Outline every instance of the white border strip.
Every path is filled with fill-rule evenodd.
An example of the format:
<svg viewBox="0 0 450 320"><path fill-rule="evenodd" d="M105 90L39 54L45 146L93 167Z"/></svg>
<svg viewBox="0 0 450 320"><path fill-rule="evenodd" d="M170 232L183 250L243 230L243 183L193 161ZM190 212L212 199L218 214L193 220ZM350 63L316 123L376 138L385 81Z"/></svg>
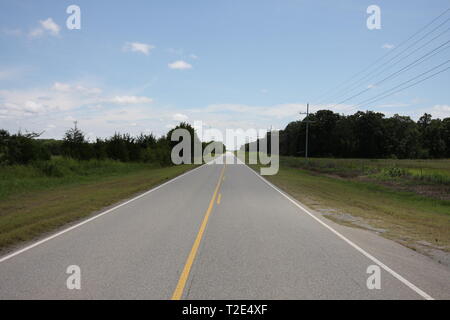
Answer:
<svg viewBox="0 0 450 320"><path fill-rule="evenodd" d="M390 268L373 256L351 241L317 217L308 210L278 188L244 163L247 168L267 184L281 194L296 206L306 213L315 220L346 242L355 249L371 260L404 284L414 291L423 298L427 300L435 300L431 296L413 284L396 272Z"/></svg>
<svg viewBox="0 0 450 320"><path fill-rule="evenodd" d="M0 263L1 263L31 249L40 245L61 235L79 227L98 218L132 202L153 192L163 187L168 184L177 180L201 168L207 164L204 164L196 168L190 170L162 184L149 190L144 193L118 205L94 216L70 227L63 230L43 239L21 249L0 258Z"/></svg>

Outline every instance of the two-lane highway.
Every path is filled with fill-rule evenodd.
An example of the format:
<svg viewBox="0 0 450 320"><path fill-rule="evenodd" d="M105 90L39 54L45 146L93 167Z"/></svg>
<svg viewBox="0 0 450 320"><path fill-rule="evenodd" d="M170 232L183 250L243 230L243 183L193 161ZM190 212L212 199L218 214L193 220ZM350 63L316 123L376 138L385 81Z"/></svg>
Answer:
<svg viewBox="0 0 450 320"><path fill-rule="evenodd" d="M263 299L421 299L433 297L434 293L412 282L399 271L381 261L298 206L243 164L219 164L213 163L200 167L116 208L73 227L0 259L0 299ZM79 266L81 271L81 290L68 290L66 268L71 265ZM367 268L372 265L381 265L381 289L367 289ZM430 263L430 271L440 275L444 284L436 292L445 294L448 272ZM234 162L234 155L227 153L228 162Z"/></svg>

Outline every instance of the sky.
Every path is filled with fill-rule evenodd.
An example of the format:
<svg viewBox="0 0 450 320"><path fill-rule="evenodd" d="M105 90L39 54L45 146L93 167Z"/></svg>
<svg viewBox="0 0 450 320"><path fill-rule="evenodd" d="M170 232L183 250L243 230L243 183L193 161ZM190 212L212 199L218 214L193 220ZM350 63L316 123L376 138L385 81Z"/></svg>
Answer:
<svg viewBox="0 0 450 320"><path fill-rule="evenodd" d="M358 104L447 61L450 52L443 47L421 64L379 85L374 84L448 41L449 11L415 39L443 23L414 47L405 51L410 57L399 56L398 63L385 70L375 65L364 74L368 79L335 87L386 54L385 61L408 47L401 43L450 7L449 0L397 0L343 0L339 1L309 0L166 0L162 1L50 0L0 0L0 127L12 132L27 131L43 132L42 138L60 138L76 122L89 138L106 137L118 132L163 134L181 121L202 121L205 128L230 129L282 129L291 121L302 119L307 103L311 104L310 111L329 109L342 114L352 114L358 110L375 110L391 116L396 113L418 119L425 111L437 118L450 117L450 70L417 85L374 103ZM81 11L81 28L71 30L65 25L69 15L66 10L69 5L77 5ZM372 30L367 27L367 9L371 4L380 7L381 28ZM429 45L412 52L427 41ZM363 94L344 101L363 90Z"/></svg>

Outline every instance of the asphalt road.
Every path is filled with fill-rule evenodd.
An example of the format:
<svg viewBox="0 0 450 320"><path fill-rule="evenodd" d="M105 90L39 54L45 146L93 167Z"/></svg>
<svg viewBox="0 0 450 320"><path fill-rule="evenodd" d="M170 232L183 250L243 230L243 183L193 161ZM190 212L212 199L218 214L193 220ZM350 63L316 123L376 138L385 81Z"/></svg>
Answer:
<svg viewBox="0 0 450 320"><path fill-rule="evenodd" d="M0 258L0 299L255 299L418 299L450 297L450 273L447 267L373 234L336 225L306 210L274 188L243 164L207 164L120 206L39 242ZM69 275L66 271L69 265L79 266L81 273L81 289L68 290L66 282ZM367 268L372 265L380 266L380 289L369 289ZM235 159L229 153L228 159Z"/></svg>

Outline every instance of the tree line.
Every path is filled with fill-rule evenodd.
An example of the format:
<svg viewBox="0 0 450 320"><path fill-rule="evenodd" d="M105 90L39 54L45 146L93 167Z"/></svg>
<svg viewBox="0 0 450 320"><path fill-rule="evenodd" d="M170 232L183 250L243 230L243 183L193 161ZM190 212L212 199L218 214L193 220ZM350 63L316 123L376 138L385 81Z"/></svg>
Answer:
<svg viewBox="0 0 450 320"><path fill-rule="evenodd" d="M10 134L7 130L0 129L0 165L28 164L33 162L50 160L52 156L60 156L80 160L88 160L95 159L99 160L110 159L125 162L141 162L157 164L163 166L167 166L172 164L171 157L171 150L179 141L171 141L171 136L173 131L178 128L182 128L189 131L191 138L191 144L198 143L202 143L202 151L210 142L200 142L195 130L190 124L183 122L177 126L166 134L158 138L152 134L141 134L135 137L127 133L116 133L112 136L104 139L98 138L92 142L88 140L83 132L76 127L67 130L62 140L48 139L39 139L40 133L22 133Z"/></svg>
<svg viewBox="0 0 450 320"><path fill-rule="evenodd" d="M359 111L352 115L342 115L329 110L321 110L311 114L302 121L294 121L289 123L284 130L279 131L280 147L280 155L289 156L305 156L306 121L309 121L308 155L312 157L361 158L397 158L401 159L432 158L450 158L450 117L439 119L433 119L431 115L426 113L417 121L412 120L409 116L401 116L397 114L391 117L386 117L382 113L370 111L363 112ZM270 139L270 132L268 132L261 143ZM248 151L249 143L243 147Z"/></svg>

